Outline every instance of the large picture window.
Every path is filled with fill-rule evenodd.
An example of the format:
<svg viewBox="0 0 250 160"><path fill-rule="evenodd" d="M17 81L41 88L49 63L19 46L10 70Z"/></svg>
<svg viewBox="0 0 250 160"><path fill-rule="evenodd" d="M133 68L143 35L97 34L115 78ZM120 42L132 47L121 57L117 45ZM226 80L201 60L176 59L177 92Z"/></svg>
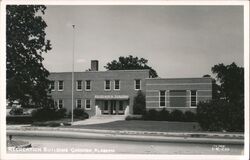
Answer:
<svg viewBox="0 0 250 160"><path fill-rule="evenodd" d="M187 101L186 90L172 90L168 93L170 93L170 107L187 107Z"/></svg>

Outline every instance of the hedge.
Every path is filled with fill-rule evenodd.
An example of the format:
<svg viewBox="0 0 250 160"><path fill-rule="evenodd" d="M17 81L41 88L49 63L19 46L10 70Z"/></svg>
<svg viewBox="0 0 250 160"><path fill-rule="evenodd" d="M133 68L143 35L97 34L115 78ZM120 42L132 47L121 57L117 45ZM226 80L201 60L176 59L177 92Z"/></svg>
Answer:
<svg viewBox="0 0 250 160"><path fill-rule="evenodd" d="M228 102L225 100L212 100L214 101L203 102L199 103L197 107L197 118L200 125L203 130L212 131L229 131L240 132L244 131L244 102L232 103Z"/></svg>
<svg viewBox="0 0 250 160"><path fill-rule="evenodd" d="M33 119L32 116L28 115L16 115L14 116L7 116L6 119L7 124L28 124L33 123Z"/></svg>
<svg viewBox="0 0 250 160"><path fill-rule="evenodd" d="M144 120L161 121L171 121L188 122L194 122L198 119L196 119L196 114L192 112L188 111L187 111L183 113L182 111L178 110L174 110L171 112L167 111L164 107L163 109L159 111L152 109L147 111L143 114L141 118L137 117L136 118L132 117L131 116L126 118L126 120Z"/></svg>

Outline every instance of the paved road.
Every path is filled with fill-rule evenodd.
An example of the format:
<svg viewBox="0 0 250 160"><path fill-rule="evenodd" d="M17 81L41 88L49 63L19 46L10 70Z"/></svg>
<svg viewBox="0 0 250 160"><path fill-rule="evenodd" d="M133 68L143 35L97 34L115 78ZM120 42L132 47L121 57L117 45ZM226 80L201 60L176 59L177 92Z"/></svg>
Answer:
<svg viewBox="0 0 250 160"><path fill-rule="evenodd" d="M242 154L243 150L243 145L222 145L205 144L183 143L176 143L146 142L124 141L102 140L73 139L58 138L44 137L24 137L19 136L12 139L17 140L22 140L29 141L32 145L32 153L39 153L43 152L50 153L84 153L88 154L95 153L108 154L112 153L113 154L117 153L122 154L131 154L129 153L136 154L197 154L218 155L216 154L223 155L238 155ZM29 149L20 152L26 152L30 153ZM17 152L16 150L8 151L9 152Z"/></svg>

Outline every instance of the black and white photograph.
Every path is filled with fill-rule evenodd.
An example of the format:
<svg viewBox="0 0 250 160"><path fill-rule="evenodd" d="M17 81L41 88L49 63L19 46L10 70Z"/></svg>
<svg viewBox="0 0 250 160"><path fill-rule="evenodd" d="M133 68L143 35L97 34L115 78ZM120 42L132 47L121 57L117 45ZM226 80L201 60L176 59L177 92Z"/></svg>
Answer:
<svg viewBox="0 0 250 160"><path fill-rule="evenodd" d="M3 0L1 4L1 130L1 159L159 159L249 159L249 1L243 1L123 1L18 1Z"/></svg>

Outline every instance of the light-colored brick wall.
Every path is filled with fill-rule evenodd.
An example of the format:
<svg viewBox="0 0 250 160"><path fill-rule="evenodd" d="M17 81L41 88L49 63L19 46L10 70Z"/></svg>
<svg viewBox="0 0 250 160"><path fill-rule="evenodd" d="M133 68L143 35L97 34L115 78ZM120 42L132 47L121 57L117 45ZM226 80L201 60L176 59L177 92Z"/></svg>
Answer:
<svg viewBox="0 0 250 160"><path fill-rule="evenodd" d="M174 78L168 79L158 78L152 79L154 78L147 78L146 81L146 106L147 110L152 109L160 110L163 108L165 108L170 111L176 109L184 111L190 111L194 112L196 111L196 107L190 107L190 91L192 90L196 90L197 92L197 102L202 101L204 101L212 99L212 82L211 78ZM180 107L174 107L170 106L170 96L169 92L172 90L186 90L187 99L187 103L186 106ZM159 91L162 90L166 90L166 106L164 107L160 107L159 102Z"/></svg>
<svg viewBox="0 0 250 160"><path fill-rule="evenodd" d="M85 109L85 99L91 99L91 109L85 111L91 116L95 115L95 95L129 95L129 110L132 115L133 107L132 109L133 104L133 100L136 95L138 91L134 89L134 79L141 79L141 89L145 94L146 84L146 80L149 76L149 70L115 70L113 71L98 71L76 72L74 74L74 81L75 79L74 88L74 107L76 107L76 99L82 99L82 104ZM51 73L49 77L50 80L54 80L56 82L55 87L55 91L50 92L54 100L63 99L64 103L64 106L70 113L72 104L71 96L72 82L71 80L72 76L72 72L63 72L59 73ZM111 91L104 91L104 84L105 80L111 80ZM81 79L83 83L82 87L82 91L76 91L76 81ZM91 91L85 91L85 80L91 80ZM58 83L59 79L64 81L64 91L58 91ZM120 90L114 90L114 80L120 80Z"/></svg>

